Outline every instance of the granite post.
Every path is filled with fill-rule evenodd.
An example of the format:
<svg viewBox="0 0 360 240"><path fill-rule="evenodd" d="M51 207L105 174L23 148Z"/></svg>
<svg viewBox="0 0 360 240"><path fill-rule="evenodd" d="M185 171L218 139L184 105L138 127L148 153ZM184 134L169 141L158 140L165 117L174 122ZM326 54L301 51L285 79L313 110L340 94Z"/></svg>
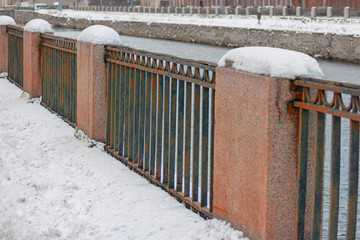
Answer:
<svg viewBox="0 0 360 240"><path fill-rule="evenodd" d="M290 79L272 78L238 71L231 68L217 68L217 75L215 109L214 164L214 198L213 211L214 217L228 221L236 228L241 229L251 240L280 239L294 239L296 226L297 163L299 116L290 114L287 109L288 103L294 99L294 94L290 89Z"/></svg>

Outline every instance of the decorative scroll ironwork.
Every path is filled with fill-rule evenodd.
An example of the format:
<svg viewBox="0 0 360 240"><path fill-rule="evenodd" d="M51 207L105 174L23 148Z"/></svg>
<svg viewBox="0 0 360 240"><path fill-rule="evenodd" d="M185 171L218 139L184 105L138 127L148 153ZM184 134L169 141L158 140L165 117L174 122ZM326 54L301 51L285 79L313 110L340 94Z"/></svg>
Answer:
<svg viewBox="0 0 360 240"><path fill-rule="evenodd" d="M293 82L294 86L302 88L301 89L302 100L294 102L294 107L297 107L310 110L314 110L320 112L334 115L335 116L348 118L356 121L360 121L360 105L359 101L360 91L360 86L355 85L315 79L304 80L296 80ZM346 94L351 96L349 103L345 105L342 94ZM330 93L333 95L331 101L327 101ZM311 89L317 90L315 94L310 94Z"/></svg>
<svg viewBox="0 0 360 240"><path fill-rule="evenodd" d="M213 159L214 111L216 64L212 63L195 61L121 47L106 47L107 85L107 130L106 149L112 155L156 185L161 187L188 207L206 217L212 218Z"/></svg>
<svg viewBox="0 0 360 240"><path fill-rule="evenodd" d="M42 41L42 45L53 48L63 51L68 52L75 54L77 53L77 41L72 39L64 38L51 35L47 34L41 34Z"/></svg>
<svg viewBox="0 0 360 240"><path fill-rule="evenodd" d="M77 77L77 53L76 49L77 45L75 40L58 37L46 34L41 34L42 41L41 46L41 60L42 82L42 100L41 104L50 110L57 113L67 122L72 126L76 126L76 121Z"/></svg>
<svg viewBox="0 0 360 240"><path fill-rule="evenodd" d="M330 189L329 193L330 199L329 206L328 239L333 240L338 239L339 221L340 185L340 162L347 159L341 159L341 141L341 119L346 118L350 120L349 152L349 156L348 160L349 164L348 177L348 198L346 232L346 239L356 240L356 232L359 179L359 138L360 106L359 102L360 90L360 86L357 85L318 79L296 79L292 85L293 89L297 94L297 98L291 105L300 109L299 146L298 175L297 212L297 223L296 227L297 233L296 239L304 239L305 235L312 239L321 239L323 228L323 219L322 206L324 199L324 175L325 121L326 114L332 115L331 132ZM309 193L306 193L308 179L312 179L308 175L307 166L309 161L314 161L313 182L313 192L310 194L312 198L312 217L311 228L311 232L305 234L305 226L306 199ZM310 125L314 125L315 131L313 143L309 142L309 133ZM308 159L308 149L314 147L314 159ZM310 117L310 111L314 112L314 117Z"/></svg>
<svg viewBox="0 0 360 240"><path fill-rule="evenodd" d="M108 46L106 53L106 61L116 63L127 66L135 66L142 70L155 73L189 82L193 82L204 87L213 88L215 87L216 70L217 65L211 62L188 60L190 59L183 59L167 55L158 54L145 51L141 51L125 47L116 47Z"/></svg>
<svg viewBox="0 0 360 240"><path fill-rule="evenodd" d="M8 24L7 29L8 34L14 35L20 38L23 38L23 34L24 32L23 28L15 26L9 25Z"/></svg>

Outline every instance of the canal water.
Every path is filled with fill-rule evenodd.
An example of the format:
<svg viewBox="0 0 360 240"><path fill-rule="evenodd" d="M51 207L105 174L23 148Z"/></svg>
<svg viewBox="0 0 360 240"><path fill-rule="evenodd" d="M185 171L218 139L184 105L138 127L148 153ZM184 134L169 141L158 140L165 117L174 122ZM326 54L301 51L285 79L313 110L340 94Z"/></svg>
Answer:
<svg viewBox="0 0 360 240"><path fill-rule="evenodd" d="M218 62L223 55L231 49L220 47L171 41L154 39L142 38L126 36L121 36L123 43L129 47L153 52L166 54L188 59L215 62ZM346 227L348 185L349 151L350 121L343 118L341 132L342 136L341 143L341 179L339 225L339 235L338 239L345 239ZM318 62L324 73L326 78L331 80L351 83L356 84L360 84L360 66L355 64L324 60L319 59ZM330 174L330 148L331 126L331 116L327 114L326 125L325 163L324 198L324 209L323 238L327 239L327 230L329 211ZM76 38L81 32L67 29L55 29L55 35L71 38ZM358 206L358 216L357 239L360 239L360 212ZM349 103L350 97L345 95L343 100Z"/></svg>

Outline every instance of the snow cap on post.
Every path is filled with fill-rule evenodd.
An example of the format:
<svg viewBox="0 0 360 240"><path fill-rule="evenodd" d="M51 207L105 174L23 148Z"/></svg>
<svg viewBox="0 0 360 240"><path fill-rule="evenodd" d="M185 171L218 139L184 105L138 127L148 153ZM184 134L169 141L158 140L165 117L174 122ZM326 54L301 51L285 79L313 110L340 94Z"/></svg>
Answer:
<svg viewBox="0 0 360 240"><path fill-rule="evenodd" d="M109 27L101 25L94 25L87 28L81 32L77 39L78 41L83 42L95 44L110 45L122 45L122 40L121 42L120 36L115 30Z"/></svg>
<svg viewBox="0 0 360 240"><path fill-rule="evenodd" d="M14 25L12 26L16 25L16 24L15 20L11 17L7 16L0 16L0 25Z"/></svg>
<svg viewBox="0 0 360 240"><path fill-rule="evenodd" d="M267 47L241 47L243 48L232 49L224 55L218 63L218 67L228 67L229 64L237 70L257 74L261 74L272 77L285 78L294 79L299 76L319 78L325 76L324 75L319 65L315 59L306 54L294 51L284 49Z"/></svg>
<svg viewBox="0 0 360 240"><path fill-rule="evenodd" d="M40 19L34 19L30 21L25 25L24 30L30 32L47 33L53 33L52 27L51 26L47 21Z"/></svg>

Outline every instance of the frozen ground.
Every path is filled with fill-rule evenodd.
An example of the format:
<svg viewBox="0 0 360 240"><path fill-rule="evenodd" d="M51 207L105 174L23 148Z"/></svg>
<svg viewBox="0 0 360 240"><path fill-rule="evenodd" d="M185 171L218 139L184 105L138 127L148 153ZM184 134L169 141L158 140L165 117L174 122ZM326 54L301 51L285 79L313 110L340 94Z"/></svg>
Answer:
<svg viewBox="0 0 360 240"><path fill-rule="evenodd" d="M39 101L30 101L17 87L0 77L0 238L5 240L18 239L34 240L49 239L157 239L167 239L227 240L244 239L242 233L233 229L223 221L203 219L186 208L162 190L152 185L104 152L102 144L92 142L69 126L58 117L40 106Z"/></svg>
<svg viewBox="0 0 360 240"><path fill-rule="evenodd" d="M339 17L327 19L327 18L318 17L315 21L307 17L301 18L272 16L274 17L264 16L262 17L261 24L258 24L257 16L243 16L225 15L205 17L205 16L194 15L168 14L131 13L117 12L104 12L86 11L64 10L60 12L56 10L38 10L40 13L70 18L94 20L126 21L145 22L148 24L155 23L161 23L182 24L227 27L253 29L282 30L301 32L315 32L324 33L347 34L355 35L359 36L360 32L360 18L345 20Z"/></svg>

